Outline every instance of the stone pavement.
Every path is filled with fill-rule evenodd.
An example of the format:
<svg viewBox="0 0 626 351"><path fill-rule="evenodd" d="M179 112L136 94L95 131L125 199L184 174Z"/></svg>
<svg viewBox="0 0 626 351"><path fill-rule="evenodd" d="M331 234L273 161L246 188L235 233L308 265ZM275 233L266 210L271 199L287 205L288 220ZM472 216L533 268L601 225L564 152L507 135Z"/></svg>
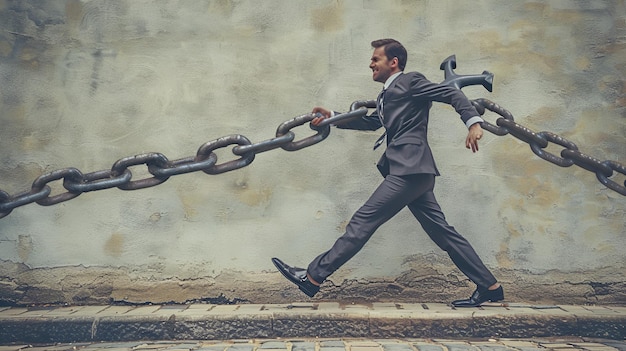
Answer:
<svg viewBox="0 0 626 351"><path fill-rule="evenodd" d="M394 339L419 338L428 340L478 338L484 340L491 338L499 339L542 338L569 336L607 340L625 341L626 335L626 307L614 306L537 306L518 304L492 304L477 308L454 309L448 305L433 303L396 303L342 304L335 302L310 302L312 303L215 305L209 304L127 306L114 305L55 307L0 307L0 345L15 343L39 344L44 343L79 343L99 341L116 342L135 340L153 341L164 340L231 340L321 338L341 338ZM402 343L397 350L391 345L385 351L401 351L408 343ZM232 351L250 351L249 347L243 350L238 347ZM341 346L338 350L326 349L321 351L343 351ZM434 346L430 351L441 350ZM205 349L202 345L195 348Z"/></svg>
<svg viewBox="0 0 626 351"><path fill-rule="evenodd" d="M626 350L626 342L614 340L600 340L570 337L568 338L519 339L489 339L481 340L477 339L469 340L445 339L359 339L355 338L333 339L262 339L218 341L156 341L148 342L142 341L111 343L77 343L42 345L28 345L20 344L0 346L0 351L133 351L574 351L578 350L593 351L615 351Z"/></svg>

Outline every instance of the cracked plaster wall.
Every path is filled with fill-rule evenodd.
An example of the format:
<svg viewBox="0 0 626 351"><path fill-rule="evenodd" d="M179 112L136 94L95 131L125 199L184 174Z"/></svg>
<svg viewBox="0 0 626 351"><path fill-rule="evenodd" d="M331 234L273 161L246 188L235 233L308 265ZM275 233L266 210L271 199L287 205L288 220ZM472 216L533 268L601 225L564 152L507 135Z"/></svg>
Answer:
<svg viewBox="0 0 626 351"><path fill-rule="evenodd" d="M369 68L370 40L391 36L403 42L409 51L407 70L418 70L434 81L444 80L438 64L452 53L457 55L459 74L495 72L494 93L475 86L463 89L470 98L487 97L511 111L518 122L535 131L553 131L576 143L582 151L600 159L626 163L626 10L625 1L388 1L118 1L0 1L0 189L12 195L30 188L32 181L45 172L72 166L86 173L110 168L117 159L146 152L161 152L171 159L193 156L201 144L225 135L242 134L255 143L273 137L279 124L318 105L345 111L353 101L374 98L381 86L371 81ZM277 150L258 155L250 167L213 177L200 172L177 176L154 188L129 192L114 189L89 193L50 208L32 204L18 208L0 221L0 299L4 303L178 302L196 300L223 302L280 302L305 298L275 273L269 259L275 255L300 266L328 248L380 180L374 165L382 150L370 151L379 133L333 130L327 141L294 153ZM527 145L510 136L484 135L479 153L471 154L463 146L466 130L450 107L434 104L429 137L441 173L435 191L450 223L463 233L506 286L510 298L544 302L625 303L626 198L601 185L593 174L576 166L562 169L537 158ZM406 210L381 228L365 248L327 282L319 298L370 300L378 299L447 301L473 289L429 239ZM233 159L227 148L218 150L219 161ZM309 135L308 127L294 129L298 138ZM59 181L51 183L54 195L64 191ZM144 168L132 167L137 179L147 174Z"/></svg>

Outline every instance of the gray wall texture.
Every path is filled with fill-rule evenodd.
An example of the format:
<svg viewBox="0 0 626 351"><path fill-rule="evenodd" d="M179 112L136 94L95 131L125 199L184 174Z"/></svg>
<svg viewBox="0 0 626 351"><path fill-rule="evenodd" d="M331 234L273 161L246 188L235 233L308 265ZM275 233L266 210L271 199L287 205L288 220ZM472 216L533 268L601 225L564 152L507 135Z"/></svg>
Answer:
<svg viewBox="0 0 626 351"><path fill-rule="evenodd" d="M319 105L342 111L356 100L374 99L381 86L370 79L371 40L388 37L399 39L409 50L408 70L418 70L434 81L444 80L438 65L449 55L456 54L459 74L473 74L488 70L495 74L493 94L478 86L464 89L469 98L488 98L512 112L518 122L535 131L552 131L576 143L580 150L599 159L626 163L626 5L624 1L410 1L338 0L198 1L7 1L0 1L0 188L10 195L29 189L33 180L46 172L73 166L85 173L109 169L118 158L157 151L172 159L193 156L203 143L231 134L243 134L255 143L274 137L278 125ZM29 204L0 219L0 304L155 303L193 301L275 303L308 299L275 272L269 258L276 256L302 267L334 242L350 217L381 181L374 165L383 150L370 150L379 133L335 130L324 142L296 152L276 150L258 155L249 167L216 176L197 172L173 177L159 186L137 191L106 190L86 193L70 201L48 207ZM513 137L485 133L478 154L464 148L466 129L449 105L434 104L429 136L441 173L435 191L450 223L466 236L505 287L508 300L541 303L626 303L626 198L599 183L594 174L579 167L560 168L534 156L527 144ZM377 300L444 302L469 295L474 288L431 241L408 211L402 212L379 230L364 249L326 282L316 300L368 301ZM220 163L235 158L228 147L216 151ZM149 176L145 166L130 167L136 179ZM307 126L294 129L297 139L313 134ZM50 183L54 195L64 192L61 180ZM488 112L484 117L493 124L499 115ZM558 154L562 148L552 144L547 151Z"/></svg>

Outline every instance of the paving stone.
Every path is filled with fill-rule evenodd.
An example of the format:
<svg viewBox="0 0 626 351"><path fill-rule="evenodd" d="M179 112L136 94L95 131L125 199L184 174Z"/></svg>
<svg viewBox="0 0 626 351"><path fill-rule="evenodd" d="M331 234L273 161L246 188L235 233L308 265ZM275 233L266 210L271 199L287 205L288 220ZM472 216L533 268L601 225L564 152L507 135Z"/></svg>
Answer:
<svg viewBox="0 0 626 351"><path fill-rule="evenodd" d="M322 312L326 312L331 311L340 310L339 303L333 302L319 302L317 306L317 310Z"/></svg>
<svg viewBox="0 0 626 351"><path fill-rule="evenodd" d="M244 312L253 313L260 312L264 310L264 305L258 304L241 304L237 310L239 312Z"/></svg>
<svg viewBox="0 0 626 351"><path fill-rule="evenodd" d="M406 342L401 342L398 340L377 340L377 341L382 347L384 351L415 351L413 347L410 343Z"/></svg>
<svg viewBox="0 0 626 351"><path fill-rule="evenodd" d="M134 342L130 342L110 343L95 343L88 346L85 348L91 350L92 348L109 349L134 349L139 346L141 345L145 345L145 343L143 342L138 341Z"/></svg>
<svg viewBox="0 0 626 351"><path fill-rule="evenodd" d="M324 341L320 341L320 347L339 347L344 348L345 346L345 345L344 341L338 340L326 340Z"/></svg>
<svg viewBox="0 0 626 351"><path fill-rule="evenodd" d="M9 317L21 315L29 311L28 310L27 308L10 308L2 311L0 311L0 318L5 317Z"/></svg>
<svg viewBox="0 0 626 351"><path fill-rule="evenodd" d="M211 346L203 346L195 350L198 351L225 351L227 347L228 346L220 345L215 345Z"/></svg>
<svg viewBox="0 0 626 351"><path fill-rule="evenodd" d="M417 343L413 343L413 347L418 350L421 351L440 351L444 350L444 347L440 345L428 343L418 342Z"/></svg>
<svg viewBox="0 0 626 351"><path fill-rule="evenodd" d="M183 311L175 312L176 316L180 316L182 317L189 316L193 316L204 315L208 314L210 310L215 306L213 305L203 305L197 304L199 305L191 305L186 309Z"/></svg>
<svg viewBox="0 0 626 351"><path fill-rule="evenodd" d="M622 314L626 314L626 306L607 306L607 308L616 312L617 313Z"/></svg>
<svg viewBox="0 0 626 351"><path fill-rule="evenodd" d="M168 340L163 340L154 342L146 343L145 343L133 348L133 350L163 350L177 347L181 345L185 345L180 341ZM197 345L201 345L198 343L194 344Z"/></svg>
<svg viewBox="0 0 626 351"><path fill-rule="evenodd" d="M130 310L124 313L127 316L138 316L149 315L156 311L160 309L160 306L156 305L154 306L147 306L137 307Z"/></svg>
<svg viewBox="0 0 626 351"><path fill-rule="evenodd" d="M131 310L135 308L134 307L126 306L107 306L106 308L100 311L95 315L99 317L104 316L108 316L121 315L126 313Z"/></svg>
<svg viewBox="0 0 626 351"><path fill-rule="evenodd" d="M72 313L72 316L77 317L93 317L99 313L107 308L107 306L84 306Z"/></svg>
<svg viewBox="0 0 626 351"><path fill-rule="evenodd" d="M483 351L515 351L515 349L505 345L499 342L471 342L470 343L478 348Z"/></svg>
<svg viewBox="0 0 626 351"><path fill-rule="evenodd" d="M606 347L606 345L604 344L593 342L572 342L572 346L573 345L577 347L585 347L583 348L592 347Z"/></svg>
<svg viewBox="0 0 626 351"><path fill-rule="evenodd" d="M69 316L74 314L82 309L82 307L65 307L61 308L57 308L50 311L45 315L48 316L56 316L54 317L61 316Z"/></svg>
<svg viewBox="0 0 626 351"><path fill-rule="evenodd" d="M383 309L384 310L389 309L394 310L398 310L401 305L397 303L373 303L372 305L372 309L375 310L379 310Z"/></svg>
<svg viewBox="0 0 626 351"><path fill-rule="evenodd" d="M236 311L239 307L238 305L217 305L208 312L213 313L231 313Z"/></svg>
<svg viewBox="0 0 626 351"><path fill-rule="evenodd" d="M536 344L530 341L520 340L519 340L500 339L499 341L503 344L514 348L529 347L536 347Z"/></svg>
<svg viewBox="0 0 626 351"><path fill-rule="evenodd" d="M193 350L197 349L200 345L200 344L196 342L197 343L183 343L172 345L171 346L166 348L165 350L170 351L178 351Z"/></svg>
<svg viewBox="0 0 626 351"><path fill-rule="evenodd" d="M371 340L350 340L346 341L346 344L351 347L380 347L380 345L378 342Z"/></svg>
<svg viewBox="0 0 626 351"><path fill-rule="evenodd" d="M403 343L384 343L381 345L384 351L414 351L414 350L409 344Z"/></svg>
<svg viewBox="0 0 626 351"><path fill-rule="evenodd" d="M562 349L565 348L574 348L574 345L567 343L540 343L540 346L547 348L555 349L556 348Z"/></svg>
<svg viewBox="0 0 626 351"><path fill-rule="evenodd" d="M307 309L311 309L315 310L318 308L319 304L320 303L306 302L295 302L286 306L287 309L301 309L299 308Z"/></svg>
<svg viewBox="0 0 626 351"><path fill-rule="evenodd" d="M476 351L480 350L476 347L466 342L446 342L441 344L446 347L447 351Z"/></svg>
<svg viewBox="0 0 626 351"><path fill-rule="evenodd" d="M250 344L237 344L231 346L226 349L228 351L250 351L254 350L255 346Z"/></svg>
<svg viewBox="0 0 626 351"><path fill-rule="evenodd" d="M32 309L34 308L30 308L25 312L20 314L20 316L25 317L31 318L34 317L40 317L45 315L54 309L52 308L44 308L38 309L40 308Z"/></svg>
<svg viewBox="0 0 626 351"><path fill-rule="evenodd" d="M259 348L260 349L267 349L280 350L287 349L287 345L286 342L278 341L264 341L266 342L262 342Z"/></svg>
<svg viewBox="0 0 626 351"><path fill-rule="evenodd" d="M351 351L379 351L383 349L378 345L376 346L357 346L349 345L349 348L347 348Z"/></svg>
<svg viewBox="0 0 626 351"><path fill-rule="evenodd" d="M292 342L292 347L291 351L315 351L316 349L316 343L314 342L296 341L298 342Z"/></svg>
<svg viewBox="0 0 626 351"><path fill-rule="evenodd" d="M514 349L507 347L503 345L473 345L476 346L479 350L486 351L513 351Z"/></svg>

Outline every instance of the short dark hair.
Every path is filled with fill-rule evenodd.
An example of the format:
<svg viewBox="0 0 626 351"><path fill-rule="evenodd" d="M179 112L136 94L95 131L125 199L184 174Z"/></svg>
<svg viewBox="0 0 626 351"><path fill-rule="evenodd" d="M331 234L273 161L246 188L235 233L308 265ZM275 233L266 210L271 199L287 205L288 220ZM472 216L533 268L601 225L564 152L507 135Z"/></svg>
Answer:
<svg viewBox="0 0 626 351"><path fill-rule="evenodd" d="M407 60L407 52L403 45L399 42L393 39L379 39L371 42L372 47L375 48L383 47L386 56L388 60L392 60L394 57L398 58L398 65L400 70L404 70Z"/></svg>

